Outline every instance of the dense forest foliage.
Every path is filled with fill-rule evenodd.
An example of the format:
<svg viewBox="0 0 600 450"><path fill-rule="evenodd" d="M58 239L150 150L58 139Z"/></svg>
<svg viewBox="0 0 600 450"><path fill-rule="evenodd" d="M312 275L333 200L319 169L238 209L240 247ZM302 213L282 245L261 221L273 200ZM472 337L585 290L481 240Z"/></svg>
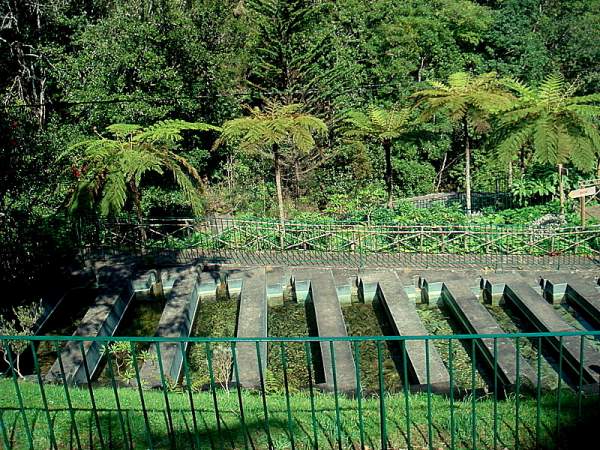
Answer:
<svg viewBox="0 0 600 450"><path fill-rule="evenodd" d="M342 212L364 205L382 205L394 198L465 188L465 142L470 153L473 190L493 190L497 179L510 179L519 194L553 192L557 181L552 157L536 158L537 147L574 148L572 158L565 158L571 180L597 169L597 94L600 90L600 0L0 0L0 213L5 216L48 216L71 207L85 178L91 193L113 182L114 196L102 200L108 213L112 204L144 215L163 216L222 213L278 216L276 182L290 215L300 212ZM533 100L549 92L582 98L579 110L585 142L568 136L574 122L543 124L534 131L518 126L524 116L517 113L503 119L481 116L487 94L471 97L470 110L437 108L420 100L432 97L432 83L442 90L461 82L455 75L463 72L474 77L493 72L492 77L513 80L512 95ZM262 118L280 105L301 105L302 114L314 120L315 135L292 127L287 136L299 146L286 150L281 136L268 137L274 146L268 153L254 145L242 145L230 136L252 144L252 118ZM127 186L95 166L101 158L132 174ZM93 140L116 143L110 154L94 145ZM153 132L162 133L163 148L151 149ZM140 149L134 162L125 151L134 143ZM490 132L511 125L509 135ZM305 119L296 115L286 128ZM127 129L112 124L136 124Z"/></svg>

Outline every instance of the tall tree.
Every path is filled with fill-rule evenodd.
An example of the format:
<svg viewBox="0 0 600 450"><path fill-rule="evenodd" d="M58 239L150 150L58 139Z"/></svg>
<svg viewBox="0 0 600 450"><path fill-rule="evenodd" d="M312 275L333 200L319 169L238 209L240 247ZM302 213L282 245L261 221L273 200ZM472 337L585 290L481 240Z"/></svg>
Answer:
<svg viewBox="0 0 600 450"><path fill-rule="evenodd" d="M144 218L141 206L141 183L143 175L152 172L162 175L166 172L170 172L179 188L183 191L195 212L199 212L199 189L202 185L202 180L194 167L190 165L186 159L174 151L177 143L182 140L182 131L186 130L205 131L209 130L220 131L218 127L202 123L194 123L177 120L167 120L145 128L135 124L114 124L106 127L111 137L100 136L80 142L71 147L70 151L82 151L80 155L74 158L73 173L78 179L78 186L71 196L70 205L71 211L98 203L102 215L121 212L129 196L132 200L135 211L140 221Z"/></svg>
<svg viewBox="0 0 600 450"><path fill-rule="evenodd" d="M223 123L221 136L216 145L222 142L233 143L238 141L240 150L248 153L255 154L273 160L273 164L276 186L280 221L282 225L285 221L282 181L282 166L286 159L293 159L295 151L305 154L315 148L316 144L314 136L324 136L328 129L325 123L319 118L302 112L303 105L299 104L284 105L268 101L262 110L256 107L249 109L249 116L237 118Z"/></svg>
<svg viewBox="0 0 600 450"><path fill-rule="evenodd" d="M458 72L449 76L447 84L434 81L430 82L432 88L419 91L412 95L417 101L417 106L423 108L422 115L422 120L429 120L437 114L446 113L455 126L462 133L463 145L465 156L465 188L467 213L471 213L472 206L471 197L471 134L473 130L479 133L486 133L490 128L490 115L506 109L512 104L513 96L506 91L494 72L478 75L474 75L464 72Z"/></svg>
<svg viewBox="0 0 600 450"><path fill-rule="evenodd" d="M326 19L328 15L328 2L309 0L245 0L243 9L247 17L249 26L247 82L256 92L261 100L266 97L273 98L285 104L303 102L309 110L324 111L329 100L337 94L336 89L339 85L340 72L343 66L335 64L335 54L332 48L332 34Z"/></svg>
<svg viewBox="0 0 600 450"><path fill-rule="evenodd" d="M561 165L570 161L581 170L590 172L596 165L598 178L600 178L600 134L597 123L600 113L600 93L576 97L577 83L567 83L559 72L547 76L539 86L534 88L516 80L505 80L504 84L518 95L511 109L499 116L499 132L502 138L497 150L502 159L512 160L523 148L530 146L533 152L533 159L543 164ZM561 206L564 202L564 195L561 189Z"/></svg>
<svg viewBox="0 0 600 450"><path fill-rule="evenodd" d="M351 138L367 138L377 141L382 147L384 151L385 163L385 180L387 192L387 204L388 208L393 208L393 172L391 152L392 146L395 140L399 138L409 130L409 119L410 111L406 109L394 110L389 110L379 107L371 106L366 113L359 111L353 111L349 112L344 122L348 128L345 134Z"/></svg>

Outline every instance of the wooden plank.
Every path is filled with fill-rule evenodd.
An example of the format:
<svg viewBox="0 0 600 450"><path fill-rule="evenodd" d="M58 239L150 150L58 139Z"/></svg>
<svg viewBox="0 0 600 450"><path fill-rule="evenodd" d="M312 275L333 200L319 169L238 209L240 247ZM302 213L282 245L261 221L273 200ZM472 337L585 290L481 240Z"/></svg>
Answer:
<svg viewBox="0 0 600 450"><path fill-rule="evenodd" d="M569 198L575 199L576 198L584 197L588 196L592 196L596 194L596 189L595 185L590 187L582 188L570 191L568 194Z"/></svg>

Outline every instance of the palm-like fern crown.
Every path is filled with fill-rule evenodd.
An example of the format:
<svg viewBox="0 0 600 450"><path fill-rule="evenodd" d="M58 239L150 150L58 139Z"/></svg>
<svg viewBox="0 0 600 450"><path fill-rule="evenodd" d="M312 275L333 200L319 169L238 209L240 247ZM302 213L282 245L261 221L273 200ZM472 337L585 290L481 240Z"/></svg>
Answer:
<svg viewBox="0 0 600 450"><path fill-rule="evenodd" d="M434 81L430 82L432 88L419 91L412 95L417 99L417 106L423 106L422 120L426 121L431 119L435 114L446 113L453 122L459 123L467 119L476 130L483 132L489 128L488 119L490 115L506 109L511 106L514 97L506 92L496 74L492 72L476 76L466 72L458 72L449 76L447 84Z"/></svg>
<svg viewBox="0 0 600 450"><path fill-rule="evenodd" d="M134 124L113 124L106 128L111 137L100 136L95 139L86 140L72 146L70 150L81 151L77 163L85 170L71 201L71 210L77 209L86 195L91 195L92 199L99 197L101 215L107 215L119 211L124 207L129 189L138 187L144 174L154 172L162 175L166 172L171 172L176 182L188 198L196 212L199 205L198 187L202 181L196 169L188 163L186 159L175 153L172 149L182 138L181 131L186 130L219 130L218 127L202 123L193 123L180 120L166 120L145 128Z"/></svg>
<svg viewBox="0 0 600 450"><path fill-rule="evenodd" d="M359 111L350 111L344 120L345 135L351 138L357 138L368 137L377 140L381 142L394 140L398 138L408 131L409 119L410 111L406 109L390 110L374 106L369 106L367 113Z"/></svg>
<svg viewBox="0 0 600 450"><path fill-rule="evenodd" d="M292 104L284 105L268 101L263 109L255 108L249 109L249 116L239 118L228 121L223 125L221 136L216 145L222 142L239 142L240 149L250 153L259 153L268 157L272 156L270 152L274 145L281 146L291 146L306 154L316 146L315 136L324 136L327 132L327 126L322 120L314 116L302 112L303 104Z"/></svg>
<svg viewBox="0 0 600 450"><path fill-rule="evenodd" d="M498 152L502 158L510 160L524 147L531 146L536 160L542 163L558 164L570 161L581 170L589 171L593 168L600 150L600 137L597 121L600 116L600 94L581 96L575 96L577 85L566 83L562 74L556 73L547 77L539 87L532 88L514 79L505 80L504 84L519 96L510 110L503 113L499 118L500 132L505 137L498 147Z"/></svg>

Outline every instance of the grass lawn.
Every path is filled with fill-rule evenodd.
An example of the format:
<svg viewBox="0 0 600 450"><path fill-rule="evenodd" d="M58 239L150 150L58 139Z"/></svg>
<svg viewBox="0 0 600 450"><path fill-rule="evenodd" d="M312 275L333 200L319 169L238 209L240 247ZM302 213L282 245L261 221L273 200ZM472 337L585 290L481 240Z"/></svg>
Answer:
<svg viewBox="0 0 600 450"><path fill-rule="evenodd" d="M200 392L192 395L196 417L190 412L190 398L187 393L172 392L167 395L171 410L172 432L169 434L169 419L165 406L165 397L162 392L144 391L148 422L146 426L138 390L123 387L118 390L123 423L116 408L115 395L111 388L94 389L97 417L93 413L88 389L76 388L70 389L75 421L71 419L63 386L45 385L45 391L49 405L51 427L60 448L77 448L77 434L83 448L101 448L101 438L106 448L150 448L149 435L153 448L207 448L245 448L269 448L269 439L276 449L291 448L290 439L292 435L297 449L313 448L315 432L319 448L337 448L337 432L334 396L330 394L315 394L315 421L313 426L310 397L304 392L294 393L291 399L291 424L288 420L285 395L268 394L268 428L266 424L260 393L243 391L242 399L245 421L241 421L237 392L216 391L220 419L218 426L211 392ZM439 395L431 397L431 431L428 426L428 403L426 394L413 394L409 396L410 424L410 438L414 449L426 447L429 431L433 435L432 448L447 448L451 444L449 399ZM556 433L556 393L548 393L541 398L540 421L541 446L535 446L536 404L533 398L521 397L519 434L521 448L554 448L558 441ZM29 448L28 440L12 379L1 379L0 384L1 441L3 448ZM19 382L35 450L50 448L48 418L44 412L39 384L27 381ZM400 394L385 396L388 447L392 449L407 448L407 421L404 397ZM361 438L357 400L339 396L341 448L360 448ZM586 424L577 421L577 398L566 390L562 395L560 414L561 430L560 441L568 441L570 447L574 436L585 438ZM478 448L493 448L493 400L480 398L476 403L475 439ZM498 402L498 448L515 448L515 397ZM381 426L379 418L379 398L371 397L362 400L365 444L367 448L381 448ZM471 398L454 402L455 448L472 448ZM583 416L593 424L594 408L598 400L594 398L583 398Z"/></svg>

